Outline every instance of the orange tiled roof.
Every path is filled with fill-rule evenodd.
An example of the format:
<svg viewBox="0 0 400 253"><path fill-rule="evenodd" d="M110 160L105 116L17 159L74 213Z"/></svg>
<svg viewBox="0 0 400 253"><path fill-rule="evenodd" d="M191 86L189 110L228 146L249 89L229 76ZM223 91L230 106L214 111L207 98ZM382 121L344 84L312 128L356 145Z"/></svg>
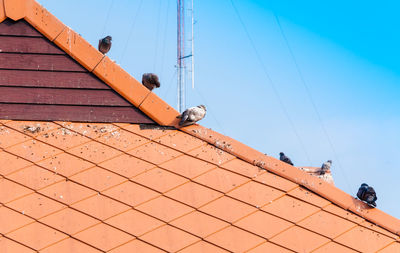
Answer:
<svg viewBox="0 0 400 253"><path fill-rule="evenodd" d="M92 124L57 122L0 121L0 159L5 166L0 167L0 216L2 227L0 231L0 248L13 252L134 252L180 251L185 252L238 252L242 251L263 252L398 252L400 247L400 221L377 209L372 209L330 184L250 148L237 141L195 124L177 131L174 127L146 127L130 124ZM63 24L34 0L0 0L0 23L7 17L16 20L23 18L66 52L158 123L165 126L176 126L176 111L153 93L149 91L107 57L102 55L79 35ZM31 133L24 127L39 123L41 131Z"/></svg>
<svg viewBox="0 0 400 253"><path fill-rule="evenodd" d="M11 252L143 252L241 252L245 251L258 252L398 252L400 244L398 235L340 207L337 203L328 200L293 181L254 165L185 132L168 127L128 124L96 124L61 122L4 121L0 122L0 159L3 165L0 169L0 223L0 247ZM354 200L360 209L370 213L362 203ZM40 131L30 131L27 126L39 127ZM314 177L316 183L329 184Z"/></svg>

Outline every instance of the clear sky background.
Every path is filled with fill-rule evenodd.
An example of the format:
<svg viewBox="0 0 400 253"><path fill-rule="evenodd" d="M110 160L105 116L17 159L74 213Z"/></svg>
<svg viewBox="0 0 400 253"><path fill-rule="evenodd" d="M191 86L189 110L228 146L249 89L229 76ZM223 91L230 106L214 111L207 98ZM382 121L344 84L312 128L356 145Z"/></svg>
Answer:
<svg viewBox="0 0 400 253"><path fill-rule="evenodd" d="M187 84L187 106L206 104L208 114L201 124L238 140L271 156L278 157L278 152L283 151L299 166L319 166L328 159L333 160L332 171L336 186L354 196L361 183L366 182L376 189L378 196L377 207L400 219L399 185L400 181L400 166L397 160L400 156L400 35L399 2L394 0L379 2L366 0L345 1L233 0L247 31L243 27L230 0L195 0L195 64L196 86L194 90ZM153 72L159 74L162 85L155 93L176 108L176 0L38 0L46 8L96 47L99 38L110 34L113 38L113 47L108 55L140 81L143 72ZM276 20L275 15L279 18L283 30L305 82L303 83Z"/></svg>

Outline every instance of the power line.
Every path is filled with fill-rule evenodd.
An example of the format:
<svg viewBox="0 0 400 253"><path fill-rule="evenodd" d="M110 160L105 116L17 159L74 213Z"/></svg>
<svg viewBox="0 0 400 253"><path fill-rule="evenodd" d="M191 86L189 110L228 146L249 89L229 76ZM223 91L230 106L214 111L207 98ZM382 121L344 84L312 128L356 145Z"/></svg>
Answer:
<svg viewBox="0 0 400 253"><path fill-rule="evenodd" d="M141 7L143 2L143 0L140 0L139 5L137 9L133 19L132 22L129 33L128 37L123 50L120 59L121 59L120 61L122 64L125 54L125 52L129 43L130 39L134 29L136 22L137 19L140 12Z"/></svg>
<svg viewBox="0 0 400 253"><path fill-rule="evenodd" d="M158 8L157 23L157 27L155 37L156 37L155 42L156 40L155 52L153 64L153 71L155 71L156 67L158 52L159 38L158 34L159 34L160 27L161 15L161 0L159 0L158 4L159 4Z"/></svg>
<svg viewBox="0 0 400 253"><path fill-rule="evenodd" d="M167 32L169 17L169 11L170 1L167 1L166 20L164 29L163 42L162 52L161 59L161 67L160 74L163 75L165 60L166 43Z"/></svg>
<svg viewBox="0 0 400 253"><path fill-rule="evenodd" d="M311 102L313 108L316 114L324 134L327 140L335 158L337 162L339 168L344 177L346 182L349 189L347 190L351 191L351 188L349 182L342 166L330 137L323 122L322 118L319 112L318 108L315 103L309 88L306 82L303 74L300 68L292 49L286 36L283 29L279 19L275 12L274 13L275 18L280 30L280 32L284 40L293 61L301 81Z"/></svg>
<svg viewBox="0 0 400 253"><path fill-rule="evenodd" d="M248 38L260 64L262 67L262 69L268 80L278 100L282 110L284 113L301 147L310 165L311 164L312 164L306 148L296 129L296 128L284 104L274 83L267 70L267 68L263 61L261 56L258 51L252 38L246 26L241 17L239 12L234 3L233 0L230 0L232 6L245 32L247 37Z"/></svg>
<svg viewBox="0 0 400 253"><path fill-rule="evenodd" d="M111 11L112 8L114 3L114 0L112 0L110 4L109 8L107 12L106 19L102 30L101 37L103 37L105 32L106 26L107 26Z"/></svg>
<svg viewBox="0 0 400 253"><path fill-rule="evenodd" d="M210 108L209 104L198 88L197 88L195 89L194 89L197 93L200 98L204 101L208 108L207 107L207 112L209 112L214 120L217 124L218 126L221 130L224 135L226 135L226 131L225 130L220 123L217 118L213 113L213 110L210 110Z"/></svg>

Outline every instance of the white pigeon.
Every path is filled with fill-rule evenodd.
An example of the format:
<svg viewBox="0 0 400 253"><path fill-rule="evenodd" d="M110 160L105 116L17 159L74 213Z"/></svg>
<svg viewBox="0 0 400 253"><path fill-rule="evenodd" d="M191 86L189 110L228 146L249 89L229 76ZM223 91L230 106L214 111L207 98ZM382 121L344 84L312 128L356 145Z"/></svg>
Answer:
<svg viewBox="0 0 400 253"><path fill-rule="evenodd" d="M330 170L332 162L333 161L329 160L328 161L323 163L320 170L320 175L324 175L328 170Z"/></svg>
<svg viewBox="0 0 400 253"><path fill-rule="evenodd" d="M182 119L180 120L179 124L181 126L187 126L191 125L204 118L206 114L206 107L203 105L198 105L200 106L192 107L191 107L185 110L182 114L177 117Z"/></svg>

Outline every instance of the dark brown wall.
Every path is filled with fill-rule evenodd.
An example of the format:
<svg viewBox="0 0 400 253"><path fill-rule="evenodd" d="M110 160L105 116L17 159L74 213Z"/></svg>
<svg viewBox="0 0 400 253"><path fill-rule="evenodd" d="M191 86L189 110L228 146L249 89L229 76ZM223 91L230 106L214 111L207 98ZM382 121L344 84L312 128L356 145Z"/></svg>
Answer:
<svg viewBox="0 0 400 253"><path fill-rule="evenodd" d="M0 24L0 119L29 120L49 120L70 121L105 122L155 123L95 76L80 65L60 49L23 20L15 22L8 19Z"/></svg>

